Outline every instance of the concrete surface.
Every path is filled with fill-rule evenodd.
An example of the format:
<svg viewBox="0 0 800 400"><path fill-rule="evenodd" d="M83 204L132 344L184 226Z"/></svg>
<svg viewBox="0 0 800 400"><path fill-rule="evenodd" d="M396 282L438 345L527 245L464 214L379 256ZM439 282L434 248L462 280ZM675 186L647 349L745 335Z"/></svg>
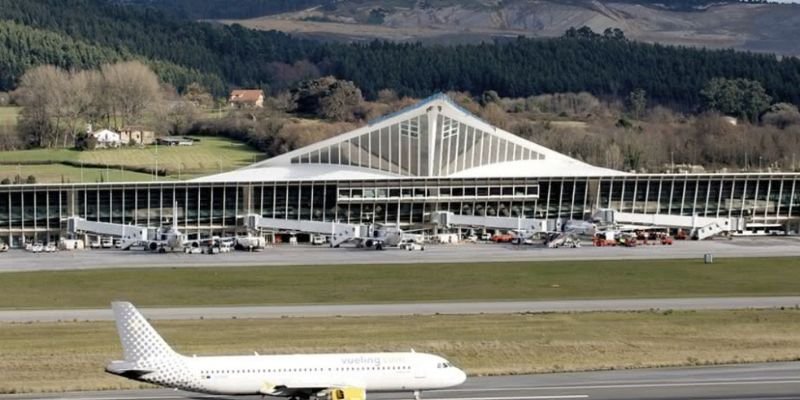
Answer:
<svg viewBox="0 0 800 400"><path fill-rule="evenodd" d="M551 399L615 399L619 400L636 399L753 399L787 400L800 398L800 363L775 363L726 366L635 370L494 377L471 377L461 386L446 390L422 392L422 398L433 400L528 400ZM0 395L0 400L177 400L235 399L260 400L260 396L230 397L202 395L169 390L141 390L135 391L81 392L57 394ZM368 398L378 400L413 400L410 393L368 394Z"/></svg>
<svg viewBox="0 0 800 400"><path fill-rule="evenodd" d="M447 245L427 245L425 251L403 251L395 248L382 251L346 247L335 249L327 247L306 245L290 246L284 244L253 253L241 252L213 255L193 255L181 253L159 254L141 251L124 251L113 249L105 249L33 254L19 249L0 254L0 272L43 270L57 270L123 267L191 267L214 266L248 266L334 264L427 263L462 262L546 261L559 260L640 259L701 259L705 253L712 253L716 258L733 257L800 257L800 237L746 237L748 238L718 239L699 242L695 241L677 241L671 246L642 246L634 248L585 246L577 249L548 249L541 246L523 246L490 243Z"/></svg>
<svg viewBox="0 0 800 400"><path fill-rule="evenodd" d="M333 305L195 307L157 308L142 308L142 313L149 319L158 320L256 318L359 316L431 315L438 314L501 314L535 312L625 311L658 309L689 310L740 309L790 307L800 307L800 296L777 297L690 298L660 299L576 300L540 301L477 302ZM105 309L25 310L0 310L0 322L96 321L114 320L110 307Z"/></svg>

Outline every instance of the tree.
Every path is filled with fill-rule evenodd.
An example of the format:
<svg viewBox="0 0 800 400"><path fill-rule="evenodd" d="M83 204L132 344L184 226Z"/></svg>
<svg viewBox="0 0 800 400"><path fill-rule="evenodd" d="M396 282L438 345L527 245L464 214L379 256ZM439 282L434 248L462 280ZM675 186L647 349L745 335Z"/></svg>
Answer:
<svg viewBox="0 0 800 400"><path fill-rule="evenodd" d="M165 125L164 129L168 131L172 135L180 135L185 133L189 128L199 117L199 112L194 102L182 100L171 102L166 106L166 110L160 118Z"/></svg>
<svg viewBox="0 0 800 400"><path fill-rule="evenodd" d="M85 133L80 133L76 136L75 143L75 149L82 151L89 150L93 150L97 147L97 142L96 138L92 135L84 132Z"/></svg>
<svg viewBox="0 0 800 400"><path fill-rule="evenodd" d="M632 115L636 119L641 119L643 116L647 106L647 102L646 93L643 89L637 88L629 94L628 99L628 103L629 109Z"/></svg>
<svg viewBox="0 0 800 400"><path fill-rule="evenodd" d="M485 107L486 106L491 103L496 103L500 101L500 97L498 93L496 91L492 90L488 90L483 92L480 99L480 104Z"/></svg>
<svg viewBox="0 0 800 400"><path fill-rule="evenodd" d="M768 108L771 101L771 97L767 95L765 90L759 82L740 78L736 79L714 78L709 81L701 92L705 105L707 109L720 112L725 114L748 120L752 122L757 122L759 115Z"/></svg>
<svg viewBox="0 0 800 400"><path fill-rule="evenodd" d="M114 126L119 127L138 121L146 109L158 100L160 91L159 79L150 68L138 61L131 61L114 64L108 64L101 67L101 72L103 79L103 95L107 97L111 106L112 116L115 117Z"/></svg>
<svg viewBox="0 0 800 400"><path fill-rule="evenodd" d="M292 99L294 106L293 111L303 114L310 114L339 121L355 120L355 113L362 103L363 99L360 89L351 81L342 81L330 76L317 79L303 82L296 88L291 91Z"/></svg>
<svg viewBox="0 0 800 400"><path fill-rule="evenodd" d="M18 129L29 144L41 147L51 147L56 145L63 127L61 123L65 107L69 100L67 96L69 81L69 74L62 70L52 66L40 66L30 70L23 75L15 95L17 102L24 108L20 114Z"/></svg>
<svg viewBox="0 0 800 400"><path fill-rule="evenodd" d="M792 125L800 125L800 113L795 105L788 103L778 103L771 106L768 111L763 114L762 121L767 124L773 125L781 129L785 129Z"/></svg>
<svg viewBox="0 0 800 400"><path fill-rule="evenodd" d="M182 99L191 103L196 107L207 109L211 109L214 104L214 99L207 89L197 82L194 82L186 88Z"/></svg>
<svg viewBox="0 0 800 400"><path fill-rule="evenodd" d="M37 183L37 181L34 175L29 175L26 179L25 183L28 184L33 184Z"/></svg>

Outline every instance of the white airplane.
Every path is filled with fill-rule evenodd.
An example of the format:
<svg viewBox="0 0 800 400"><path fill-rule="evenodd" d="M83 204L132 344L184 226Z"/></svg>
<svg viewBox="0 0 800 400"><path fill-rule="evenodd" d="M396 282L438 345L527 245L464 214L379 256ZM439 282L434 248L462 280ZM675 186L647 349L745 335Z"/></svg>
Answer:
<svg viewBox="0 0 800 400"><path fill-rule="evenodd" d="M399 227L393 226L384 226L370 225L366 235L356 237L352 240L356 243L356 248L373 248L377 250L382 250L387 247L393 247L398 245L403 238L403 232Z"/></svg>
<svg viewBox="0 0 800 400"><path fill-rule="evenodd" d="M355 243L357 248L373 248L376 250L383 250L389 247L399 247L408 250L424 250L423 244L418 235L413 235L409 234L410 231L405 231L396 226L390 225L369 225L369 229L366 235L356 237L350 240Z"/></svg>
<svg viewBox="0 0 800 400"><path fill-rule="evenodd" d="M366 392L413 392L417 400L422 390L442 389L459 385L467 379L465 373L443 358L435 355L414 352L400 353L315 354L301 355L261 355L241 356L187 357L174 352L130 302L113 302L112 306L125 360L112 362L104 369L109 373L134 380L187 391L221 395L254 395L288 397L294 400L301 400L325 398L335 400L366 400Z"/></svg>

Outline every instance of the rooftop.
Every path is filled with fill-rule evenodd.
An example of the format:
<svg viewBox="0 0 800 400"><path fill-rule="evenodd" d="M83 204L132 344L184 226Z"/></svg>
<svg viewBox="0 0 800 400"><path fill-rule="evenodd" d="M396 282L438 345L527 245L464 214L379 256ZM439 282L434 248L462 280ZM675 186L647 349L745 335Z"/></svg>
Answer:
<svg viewBox="0 0 800 400"><path fill-rule="evenodd" d="M292 179L309 180L439 177L478 178L493 177L609 176L622 176L628 173L591 165L539 145L491 125L459 106L444 94L438 94L416 104L372 121L362 127L232 172L200 178L196 181L262 181Z"/></svg>

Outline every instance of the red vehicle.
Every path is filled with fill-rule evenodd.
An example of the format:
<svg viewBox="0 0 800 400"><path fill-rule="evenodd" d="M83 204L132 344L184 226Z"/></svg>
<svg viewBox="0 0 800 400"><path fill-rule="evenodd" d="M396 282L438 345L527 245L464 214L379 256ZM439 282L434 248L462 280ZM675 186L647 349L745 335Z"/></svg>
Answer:
<svg viewBox="0 0 800 400"><path fill-rule="evenodd" d="M510 243L515 237L514 235L506 233L507 234L496 234L492 237L492 241L496 243Z"/></svg>

